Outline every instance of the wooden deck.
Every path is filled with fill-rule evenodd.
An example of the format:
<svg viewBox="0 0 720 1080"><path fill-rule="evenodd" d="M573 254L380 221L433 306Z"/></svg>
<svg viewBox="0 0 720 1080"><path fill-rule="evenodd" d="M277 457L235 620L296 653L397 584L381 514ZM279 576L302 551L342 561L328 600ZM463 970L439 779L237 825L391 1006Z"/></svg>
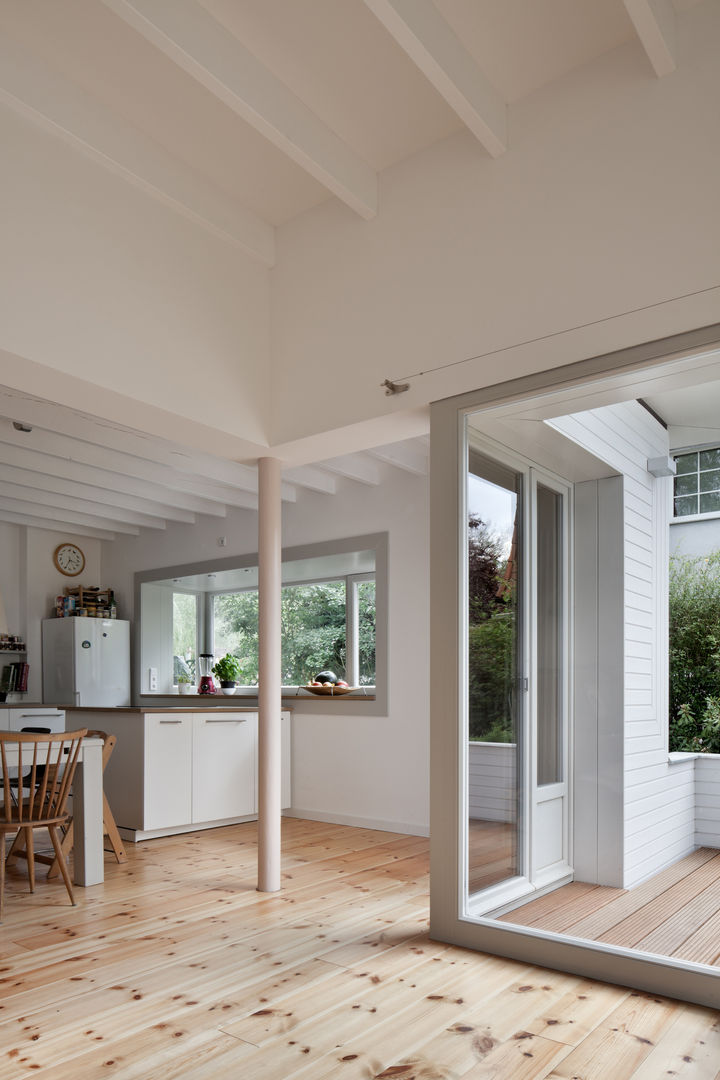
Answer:
<svg viewBox="0 0 720 1080"><path fill-rule="evenodd" d="M629 891L575 882L560 888L501 917L505 921L568 934L704 964L720 966L720 852L714 849L700 849L636 888Z"/></svg>
<svg viewBox="0 0 720 1080"><path fill-rule="evenodd" d="M79 906L70 908L63 887L39 877L36 895L28 898L23 866L9 873L6 919L0 930L0 1080L41 1075L44 1080L110 1077L114 1080L338 1080L570 1080L654 1080L665 1075L687 1080L713 1080L720 1065L720 1013L436 943L427 936L427 840L290 819L284 822L283 893L268 895L255 892L256 828L251 824L129 845L129 861L123 868L108 860L106 883L78 892Z"/></svg>

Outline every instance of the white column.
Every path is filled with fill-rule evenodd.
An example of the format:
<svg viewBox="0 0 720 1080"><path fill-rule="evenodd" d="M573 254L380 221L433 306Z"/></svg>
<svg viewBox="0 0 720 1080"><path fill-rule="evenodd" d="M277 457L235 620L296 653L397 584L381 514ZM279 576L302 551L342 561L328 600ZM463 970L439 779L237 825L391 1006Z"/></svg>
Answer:
<svg viewBox="0 0 720 1080"><path fill-rule="evenodd" d="M281 466L278 459L262 458L258 461L259 479L259 517L258 540L259 564L259 654L258 843L258 890L266 893L280 890L281 838Z"/></svg>

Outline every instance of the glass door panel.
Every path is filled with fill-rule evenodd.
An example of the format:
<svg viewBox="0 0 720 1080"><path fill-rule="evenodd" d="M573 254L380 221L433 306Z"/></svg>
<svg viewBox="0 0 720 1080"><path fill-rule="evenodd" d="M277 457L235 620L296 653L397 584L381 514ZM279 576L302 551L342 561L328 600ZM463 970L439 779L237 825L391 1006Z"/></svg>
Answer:
<svg viewBox="0 0 720 1080"><path fill-rule="evenodd" d="M522 474L470 448L466 498L467 508L467 714L468 776L467 889L470 896L523 873L520 837L519 760L522 727L519 676L521 670L522 542Z"/></svg>
<svg viewBox="0 0 720 1080"><path fill-rule="evenodd" d="M537 533L536 552L537 640L537 782L539 786L561 782L564 778L563 756L564 703L563 699L564 659L563 496L538 482L536 488L536 511Z"/></svg>

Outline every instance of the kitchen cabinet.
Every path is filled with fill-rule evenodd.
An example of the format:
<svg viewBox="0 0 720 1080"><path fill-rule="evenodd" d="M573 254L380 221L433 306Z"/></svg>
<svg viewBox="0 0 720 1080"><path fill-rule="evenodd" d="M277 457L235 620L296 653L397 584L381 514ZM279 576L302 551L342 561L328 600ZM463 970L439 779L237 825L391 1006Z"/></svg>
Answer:
<svg viewBox="0 0 720 1080"><path fill-rule="evenodd" d="M181 709L153 712L136 709L69 710L72 724L93 727L117 734L117 743L105 773L105 790L121 833L132 841L251 818L257 815L257 711L211 708L196 712ZM283 796L283 808L291 805L290 754L290 713L282 713Z"/></svg>
<svg viewBox="0 0 720 1080"><path fill-rule="evenodd" d="M52 733L65 730L65 712L61 709L57 709L49 706L35 708L31 707L11 708L0 709L0 729L18 732L24 728L33 727L49 729Z"/></svg>
<svg viewBox="0 0 720 1080"><path fill-rule="evenodd" d="M257 713L235 713L219 714L208 710L193 716L192 773L192 822L195 823L255 814L257 805L255 771L257 747Z"/></svg>

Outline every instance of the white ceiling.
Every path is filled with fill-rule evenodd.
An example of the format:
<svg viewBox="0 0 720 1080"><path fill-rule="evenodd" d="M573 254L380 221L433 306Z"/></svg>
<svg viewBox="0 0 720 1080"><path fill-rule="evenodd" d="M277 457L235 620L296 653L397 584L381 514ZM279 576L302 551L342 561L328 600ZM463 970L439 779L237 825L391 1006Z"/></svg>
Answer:
<svg viewBox="0 0 720 1080"><path fill-rule="evenodd" d="M377 173L467 125L494 155L506 146L504 107L624 43L641 37L650 59L637 52L649 74L657 37L673 50L672 12L696 5L697 0L616 0L357 0L0 0L0 24L5 52L0 54L0 98L41 120L56 134L96 150L99 159L157 184L157 153L162 153L169 199L192 178L203 185L203 205L213 196L227 212L227 201L271 228L337 194L366 217L378 209L371 190Z"/></svg>
<svg viewBox="0 0 720 1080"><path fill-rule="evenodd" d="M506 106L627 42L635 44L638 68L649 81L671 71L676 61L674 16L701 0L247 0L0 0L0 101L156 198L269 266L274 262L274 229L327 199L340 199L345 213L369 219L378 213L378 173L465 127L475 136L479 155L498 157L512 141ZM76 532L105 536L194 519L198 512L222 516L230 506L256 506L256 470L0 387L0 520L51 527L73 525ZM425 474L428 442L421 438L286 471L284 497L292 501L305 488L331 496L339 484L376 484L396 469ZM11 420L25 420L34 430L18 433Z"/></svg>

